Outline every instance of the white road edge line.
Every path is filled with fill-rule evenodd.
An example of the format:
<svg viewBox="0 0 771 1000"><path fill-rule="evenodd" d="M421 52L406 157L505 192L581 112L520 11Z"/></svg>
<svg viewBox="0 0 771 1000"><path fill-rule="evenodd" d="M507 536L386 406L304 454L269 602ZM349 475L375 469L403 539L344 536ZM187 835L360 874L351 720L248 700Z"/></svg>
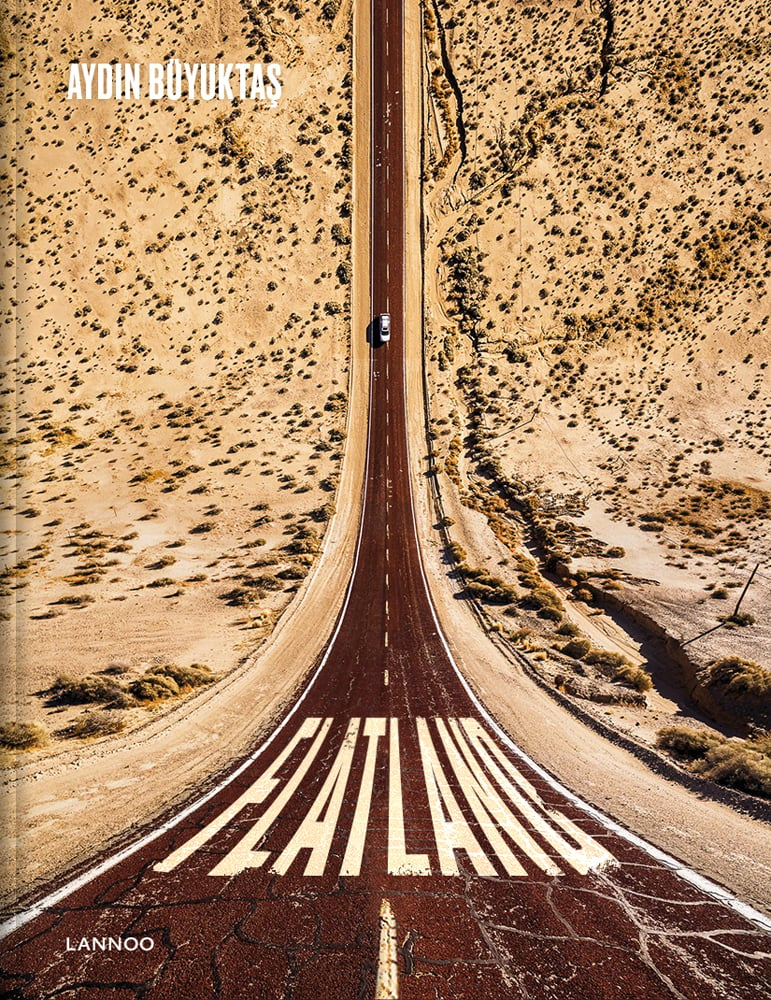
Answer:
<svg viewBox="0 0 771 1000"><path fill-rule="evenodd" d="M375 993L375 1000L398 1000L398 954L396 942L396 927L395 918L389 900L383 899L381 905L379 919L380 928L379 951Z"/></svg>

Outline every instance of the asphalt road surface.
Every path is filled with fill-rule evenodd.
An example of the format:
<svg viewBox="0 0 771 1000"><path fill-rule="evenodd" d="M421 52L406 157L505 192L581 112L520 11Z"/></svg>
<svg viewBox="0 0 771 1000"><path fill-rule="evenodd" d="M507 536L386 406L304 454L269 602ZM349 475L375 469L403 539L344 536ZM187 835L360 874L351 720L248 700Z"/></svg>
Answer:
<svg viewBox="0 0 771 1000"><path fill-rule="evenodd" d="M404 389L402 11L400 0L376 0L373 10L372 313L391 312L392 340L371 349L371 400L365 501L355 568L338 624L308 687L266 744L208 795L117 859L96 859L96 871L23 916L5 939L0 981L10 997L169 1000L350 1000L373 997L564 1000L617 998L759 1000L771 979L771 937L751 914L686 879L578 802L541 770L531 766L474 700L452 663L427 595L416 538L408 464Z"/></svg>

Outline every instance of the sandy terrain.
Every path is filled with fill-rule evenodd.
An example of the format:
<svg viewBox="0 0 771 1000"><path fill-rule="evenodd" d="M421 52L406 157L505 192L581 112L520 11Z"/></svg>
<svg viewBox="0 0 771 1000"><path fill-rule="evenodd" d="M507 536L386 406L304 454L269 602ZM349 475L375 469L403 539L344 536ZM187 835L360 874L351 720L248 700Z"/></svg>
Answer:
<svg viewBox="0 0 771 1000"><path fill-rule="evenodd" d="M4 665L4 703L17 720L41 722L51 734L50 753L84 712L99 706L55 704L45 693L59 674L77 679L111 669L114 682L126 689L150 667L203 663L216 677L226 674L262 644L313 564L335 503L347 416L350 264L350 3L333 20L293 3L259 6L225 0L182 17L176 6L78 3L19 11L22 91L17 130L21 150L3 157L6 174L17 173L17 200L3 206L12 233L6 275L17 261L15 297L5 318L7 332L15 309L19 339L4 338L4 401L15 403L16 423L8 422L2 443L5 483L15 490L16 521L7 503L2 538L4 649L19 658ZM226 59L282 64L285 88L276 109L260 101L66 101L68 61L210 61ZM106 702L125 725L141 725L177 697L135 706L125 697Z"/></svg>
<svg viewBox="0 0 771 1000"><path fill-rule="evenodd" d="M769 189L771 124L762 82L769 76L768 9L754 2L726 10L670 0L653 6L618 0L593 4L438 4L427 7L425 61L431 82L424 110L427 135L426 324L434 449L453 540L472 575L492 623L514 639L553 681L578 671L590 676L581 693L613 698L604 677L559 652L567 642L566 620L595 646L621 655L652 673L654 687L641 705L599 709L613 722L651 743L661 725L690 718L712 724L690 697L689 680L640 620L652 617L675 645L693 639L730 616L754 566L761 564L741 608L747 624L723 627L686 647L697 669L734 654L769 667L771 467L769 463ZM721 720L722 733L743 732Z"/></svg>

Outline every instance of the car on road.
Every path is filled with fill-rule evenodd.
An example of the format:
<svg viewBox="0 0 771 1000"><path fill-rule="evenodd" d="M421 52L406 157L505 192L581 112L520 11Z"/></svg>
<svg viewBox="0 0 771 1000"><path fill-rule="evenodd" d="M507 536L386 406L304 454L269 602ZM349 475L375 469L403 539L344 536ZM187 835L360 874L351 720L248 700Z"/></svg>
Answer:
<svg viewBox="0 0 771 1000"><path fill-rule="evenodd" d="M376 325L378 338L381 343L390 341L391 331L391 318L389 312L378 315Z"/></svg>

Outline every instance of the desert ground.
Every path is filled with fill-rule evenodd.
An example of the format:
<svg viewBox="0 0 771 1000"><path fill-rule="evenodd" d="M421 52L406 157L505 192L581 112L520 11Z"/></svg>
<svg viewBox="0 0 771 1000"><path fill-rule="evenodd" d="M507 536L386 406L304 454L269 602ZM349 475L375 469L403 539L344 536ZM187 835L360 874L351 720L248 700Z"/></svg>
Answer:
<svg viewBox="0 0 771 1000"><path fill-rule="evenodd" d="M17 53L5 36L4 218L9 232L3 274L15 277L4 315L2 464L6 493L1 540L4 716L29 726L40 757L79 745L87 753L93 737L138 726L236 668L263 643L312 566L333 510L346 428L350 331L351 95L350 4L222 3L195 8L78 0L17 11ZM66 100L69 62L215 62L227 59L281 64L284 89L276 107L252 100Z"/></svg>
<svg viewBox="0 0 771 1000"><path fill-rule="evenodd" d="M686 751L706 773L706 750L733 740L731 763L712 767L711 774L731 783L736 754L751 773L752 791L771 790L768 746L771 628L771 533L769 270L771 135L765 83L771 71L768 8L752 1L728 8L667 0L653 4L611 0L595 3L456 3L440 0L425 7L424 62L429 83L425 100L426 298L425 320L434 455L456 567L495 630L530 658L531 668L584 709L650 745L671 724L688 728ZM757 570L738 611L735 606L755 566Z"/></svg>

